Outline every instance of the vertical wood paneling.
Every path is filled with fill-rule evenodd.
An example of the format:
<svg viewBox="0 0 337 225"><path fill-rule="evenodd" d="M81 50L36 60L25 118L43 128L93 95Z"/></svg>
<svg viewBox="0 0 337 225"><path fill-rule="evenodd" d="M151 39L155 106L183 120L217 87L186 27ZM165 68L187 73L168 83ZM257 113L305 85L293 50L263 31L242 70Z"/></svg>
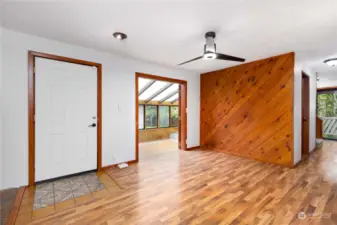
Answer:
<svg viewBox="0 0 337 225"><path fill-rule="evenodd" d="M265 162L293 166L292 156L293 152L293 93L294 71L294 53L285 54L217 71L206 73L201 75L201 120L200 124L201 132L201 146L205 148L233 154Z"/></svg>

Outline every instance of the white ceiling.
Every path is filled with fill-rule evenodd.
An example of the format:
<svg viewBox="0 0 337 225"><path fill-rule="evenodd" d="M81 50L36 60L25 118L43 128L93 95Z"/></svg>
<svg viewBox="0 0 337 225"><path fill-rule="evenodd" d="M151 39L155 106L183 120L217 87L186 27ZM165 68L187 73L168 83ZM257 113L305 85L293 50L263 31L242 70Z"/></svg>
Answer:
<svg viewBox="0 0 337 225"><path fill-rule="evenodd" d="M337 71L333 72L323 72L317 73L317 78L321 81L336 81L337 79Z"/></svg>
<svg viewBox="0 0 337 225"><path fill-rule="evenodd" d="M324 59L333 56L337 57L337 0L331 0L200 0L80 0L10 0L1 5L2 22L4 27L22 32L110 52L125 55L163 65L175 66L179 63L201 55L205 41L204 33L208 31L217 31L216 42L218 52L245 58L251 61L291 51L295 51L301 62L313 67L316 72L325 72L332 69L322 63ZM225 61L208 61L200 60L180 67L199 72L206 72L239 64ZM118 30L128 34L128 39L122 42L113 39L111 35Z"/></svg>

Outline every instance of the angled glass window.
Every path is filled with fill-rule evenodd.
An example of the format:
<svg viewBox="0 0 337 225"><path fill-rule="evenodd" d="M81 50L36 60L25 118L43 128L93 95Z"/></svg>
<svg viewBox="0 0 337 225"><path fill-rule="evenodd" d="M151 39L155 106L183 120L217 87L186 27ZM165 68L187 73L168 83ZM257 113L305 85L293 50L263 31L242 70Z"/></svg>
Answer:
<svg viewBox="0 0 337 225"><path fill-rule="evenodd" d="M143 78L139 78L138 81L138 92L139 92L151 82L152 82L152 80Z"/></svg>
<svg viewBox="0 0 337 225"><path fill-rule="evenodd" d="M145 128L144 125L144 105L139 105L138 113L139 115L139 119L138 121L139 125L139 129L143 129Z"/></svg>
<svg viewBox="0 0 337 225"><path fill-rule="evenodd" d="M179 93L178 93L174 95L165 101L171 102L176 101L178 101Z"/></svg>
<svg viewBox="0 0 337 225"><path fill-rule="evenodd" d="M159 127L162 128L166 128L170 127L170 106L159 106Z"/></svg>
<svg viewBox="0 0 337 225"><path fill-rule="evenodd" d="M164 99L166 97L172 93L176 91L178 91L179 87L179 84L174 84L160 94L156 96L153 100L154 101L160 101Z"/></svg>
<svg viewBox="0 0 337 225"><path fill-rule="evenodd" d="M179 107L177 106L172 106L170 107L171 113L171 126L174 127L178 127L179 123Z"/></svg>
<svg viewBox="0 0 337 225"><path fill-rule="evenodd" d="M145 122L145 128L147 129L152 128L156 128L158 127L158 123L157 106L151 105L146 105L145 108L145 117L146 115Z"/></svg>
<svg viewBox="0 0 337 225"><path fill-rule="evenodd" d="M147 99L153 95L153 94L157 92L161 89L168 84L168 82L158 81L157 81L149 87L146 91L139 96L139 100L149 100Z"/></svg>

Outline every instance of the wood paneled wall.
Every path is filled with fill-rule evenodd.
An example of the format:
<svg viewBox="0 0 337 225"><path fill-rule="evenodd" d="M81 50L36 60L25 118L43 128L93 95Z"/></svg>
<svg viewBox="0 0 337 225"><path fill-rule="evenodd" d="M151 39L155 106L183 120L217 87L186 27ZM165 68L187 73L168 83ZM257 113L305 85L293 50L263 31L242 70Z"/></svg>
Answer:
<svg viewBox="0 0 337 225"><path fill-rule="evenodd" d="M201 140L201 146L204 148L228 153L264 162L293 166L293 95L294 73L294 53L285 54L217 71L201 74L201 120L200 124L201 132L200 136Z"/></svg>

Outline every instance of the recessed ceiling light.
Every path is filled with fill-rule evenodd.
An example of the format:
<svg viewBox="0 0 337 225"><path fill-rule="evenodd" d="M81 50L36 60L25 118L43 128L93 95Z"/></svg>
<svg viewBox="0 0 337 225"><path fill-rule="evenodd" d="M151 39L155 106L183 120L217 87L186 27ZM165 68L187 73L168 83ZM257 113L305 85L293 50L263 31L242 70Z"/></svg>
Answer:
<svg viewBox="0 0 337 225"><path fill-rule="evenodd" d="M127 35L123 33L119 32L115 32L114 34L113 32L113 35L116 39L121 40L123 40L127 38Z"/></svg>
<svg viewBox="0 0 337 225"><path fill-rule="evenodd" d="M323 62L327 64L330 66L334 66L333 67L337 65L337 58L331 58L333 59L328 59Z"/></svg>

